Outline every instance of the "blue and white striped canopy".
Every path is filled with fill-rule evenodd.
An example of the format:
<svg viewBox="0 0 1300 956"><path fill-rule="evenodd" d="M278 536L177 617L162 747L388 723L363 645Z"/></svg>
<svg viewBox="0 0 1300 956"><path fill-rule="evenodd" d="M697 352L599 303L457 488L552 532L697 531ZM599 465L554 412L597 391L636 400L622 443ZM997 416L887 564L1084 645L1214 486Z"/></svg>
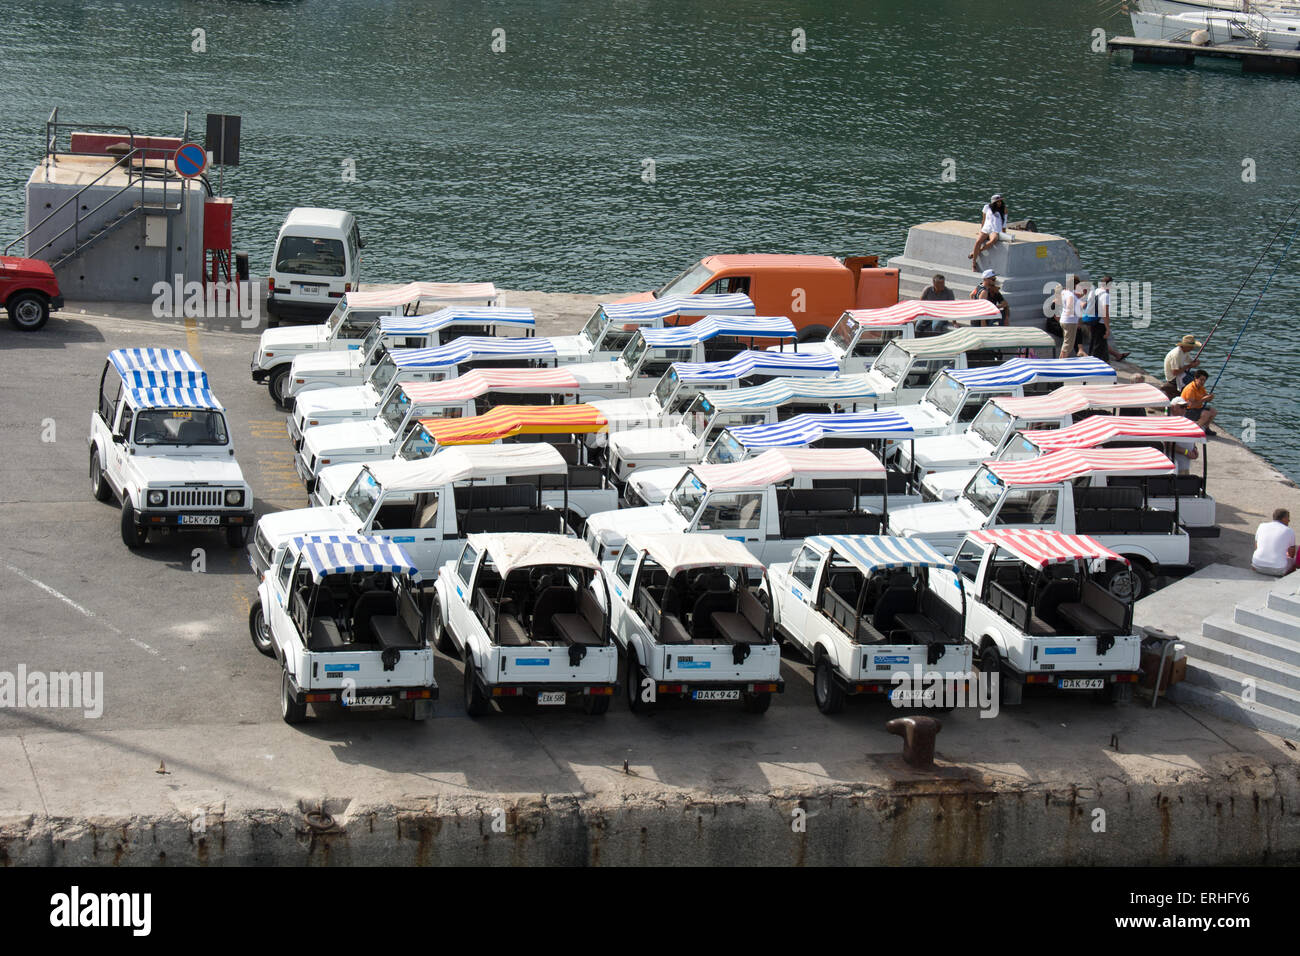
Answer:
<svg viewBox="0 0 1300 956"><path fill-rule="evenodd" d="M408 576L418 583L421 573L402 547L383 537L368 535L341 535L311 535L295 538L294 545L300 549L303 562L310 570L314 580L318 582L326 576L336 574L386 572Z"/></svg>
<svg viewBox="0 0 1300 956"><path fill-rule="evenodd" d="M206 388L209 382L205 371L187 351L178 349L144 348L115 349L108 354L109 361L120 374L128 388L164 388L176 386L194 388Z"/></svg>
<svg viewBox="0 0 1300 956"><path fill-rule="evenodd" d="M793 416L788 420L776 423L734 427L728 430L746 448L802 447L828 436L867 439L906 439L914 436L914 429L903 416L894 410L865 413L810 413Z"/></svg>
<svg viewBox="0 0 1300 956"><path fill-rule="evenodd" d="M461 325L504 325L520 327L535 327L535 316L530 308L506 308L462 306L445 307L433 313L411 316L382 316L380 320L382 331L387 334L421 335L434 333L445 328Z"/></svg>
<svg viewBox="0 0 1300 956"><path fill-rule="evenodd" d="M735 293L731 294L697 294L669 296L642 302L618 303L603 303L598 307L609 321L648 322L676 315L690 316L705 315L754 315L755 307L748 294Z"/></svg>
<svg viewBox="0 0 1300 956"><path fill-rule="evenodd" d="M522 338L463 336L438 347L418 349L390 349L389 353L399 368L434 368L455 366L465 362L481 359L522 357L527 358L554 358L557 353L551 341L545 337Z"/></svg>
<svg viewBox="0 0 1300 956"><path fill-rule="evenodd" d="M871 401L879 396L864 374L828 378L776 378L758 385L710 393L710 397L716 407L724 410L775 407L799 401L854 403Z"/></svg>
<svg viewBox="0 0 1300 956"><path fill-rule="evenodd" d="M208 409L223 410L223 406L211 390L203 387L133 387L128 389L130 403L137 408L145 408Z"/></svg>
<svg viewBox="0 0 1300 956"><path fill-rule="evenodd" d="M726 381L757 373L773 375L830 375L839 372L838 359L827 353L768 352L751 350L740 353L725 361L702 363L673 363L672 367L682 382Z"/></svg>
<svg viewBox="0 0 1300 956"><path fill-rule="evenodd" d="M1039 359L1016 358L996 366L947 371L949 375L962 384L973 387L1014 387L1041 381L1068 381L1080 379L1117 379L1117 373L1107 362L1095 358Z"/></svg>
<svg viewBox="0 0 1300 956"><path fill-rule="evenodd" d="M720 336L794 339L797 333L789 317L731 316L711 314L690 325L640 330L649 347L656 348L689 346Z"/></svg>
<svg viewBox="0 0 1300 956"><path fill-rule="evenodd" d="M888 536L844 535L810 537L807 542L818 548L835 551L865 574L880 569L931 567L952 570L954 566L952 559L944 557L932 546L917 538L901 538Z"/></svg>

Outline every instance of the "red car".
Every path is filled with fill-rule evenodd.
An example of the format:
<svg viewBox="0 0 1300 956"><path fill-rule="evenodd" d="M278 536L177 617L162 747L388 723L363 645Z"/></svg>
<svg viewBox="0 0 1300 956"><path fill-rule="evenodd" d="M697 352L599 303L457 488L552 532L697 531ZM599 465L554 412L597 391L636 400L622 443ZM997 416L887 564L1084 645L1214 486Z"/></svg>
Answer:
<svg viewBox="0 0 1300 956"><path fill-rule="evenodd" d="M0 301L8 313L10 321L20 331L36 331L45 325L51 311L62 309L64 302L54 272L48 263L35 259L6 256L0 256Z"/></svg>

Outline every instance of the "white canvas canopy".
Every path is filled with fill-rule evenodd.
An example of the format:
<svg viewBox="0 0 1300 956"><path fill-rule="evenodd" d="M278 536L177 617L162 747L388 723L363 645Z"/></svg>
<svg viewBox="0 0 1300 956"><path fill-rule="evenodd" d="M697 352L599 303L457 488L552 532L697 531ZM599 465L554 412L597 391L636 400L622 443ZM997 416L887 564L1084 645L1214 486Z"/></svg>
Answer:
<svg viewBox="0 0 1300 956"><path fill-rule="evenodd" d="M578 539L548 534L499 533L495 534L473 534L468 537L469 543L479 551L486 549L502 578L521 568L544 566L568 566L600 571L600 566L595 556L587 545Z"/></svg>
<svg viewBox="0 0 1300 956"><path fill-rule="evenodd" d="M644 551L672 577L682 570L710 567L725 567L764 568L763 563L756 559L746 546L737 541L717 535L632 532L626 541L635 551Z"/></svg>
<svg viewBox="0 0 1300 956"><path fill-rule="evenodd" d="M567 464L555 446L543 443L528 443L516 445L453 446L430 457L416 460L393 459L368 464L367 468L386 493L411 493L440 488L450 483L516 475L567 475Z"/></svg>

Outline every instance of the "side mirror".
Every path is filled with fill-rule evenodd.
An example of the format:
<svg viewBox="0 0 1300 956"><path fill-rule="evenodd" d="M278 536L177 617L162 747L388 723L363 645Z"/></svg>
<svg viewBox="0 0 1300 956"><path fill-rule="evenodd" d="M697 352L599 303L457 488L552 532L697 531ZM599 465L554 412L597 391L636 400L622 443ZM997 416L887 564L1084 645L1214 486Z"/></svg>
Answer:
<svg viewBox="0 0 1300 956"><path fill-rule="evenodd" d="M126 444L126 436L122 434L114 434L111 436L114 444Z"/></svg>

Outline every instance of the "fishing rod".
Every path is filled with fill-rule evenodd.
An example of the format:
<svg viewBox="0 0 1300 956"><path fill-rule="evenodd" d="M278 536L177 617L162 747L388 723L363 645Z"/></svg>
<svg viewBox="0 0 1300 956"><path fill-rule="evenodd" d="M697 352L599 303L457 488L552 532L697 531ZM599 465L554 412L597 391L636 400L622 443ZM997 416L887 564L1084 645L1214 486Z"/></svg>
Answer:
<svg viewBox="0 0 1300 956"><path fill-rule="evenodd" d="M1281 255L1275 264L1258 296L1256 301L1238 333L1210 390L1212 393L1216 388L1245 331L1278 269L1286 259L1290 248L1300 230L1300 221L1298 221Z"/></svg>
<svg viewBox="0 0 1300 956"><path fill-rule="evenodd" d="M1281 222L1267 245L1251 268L1219 317L1215 322L1205 340L1195 354L1192 360L1199 360L1200 356L1221 324L1229 313L1236 300L1249 282L1287 224L1300 206L1299 200L1291 208L1287 215Z"/></svg>

